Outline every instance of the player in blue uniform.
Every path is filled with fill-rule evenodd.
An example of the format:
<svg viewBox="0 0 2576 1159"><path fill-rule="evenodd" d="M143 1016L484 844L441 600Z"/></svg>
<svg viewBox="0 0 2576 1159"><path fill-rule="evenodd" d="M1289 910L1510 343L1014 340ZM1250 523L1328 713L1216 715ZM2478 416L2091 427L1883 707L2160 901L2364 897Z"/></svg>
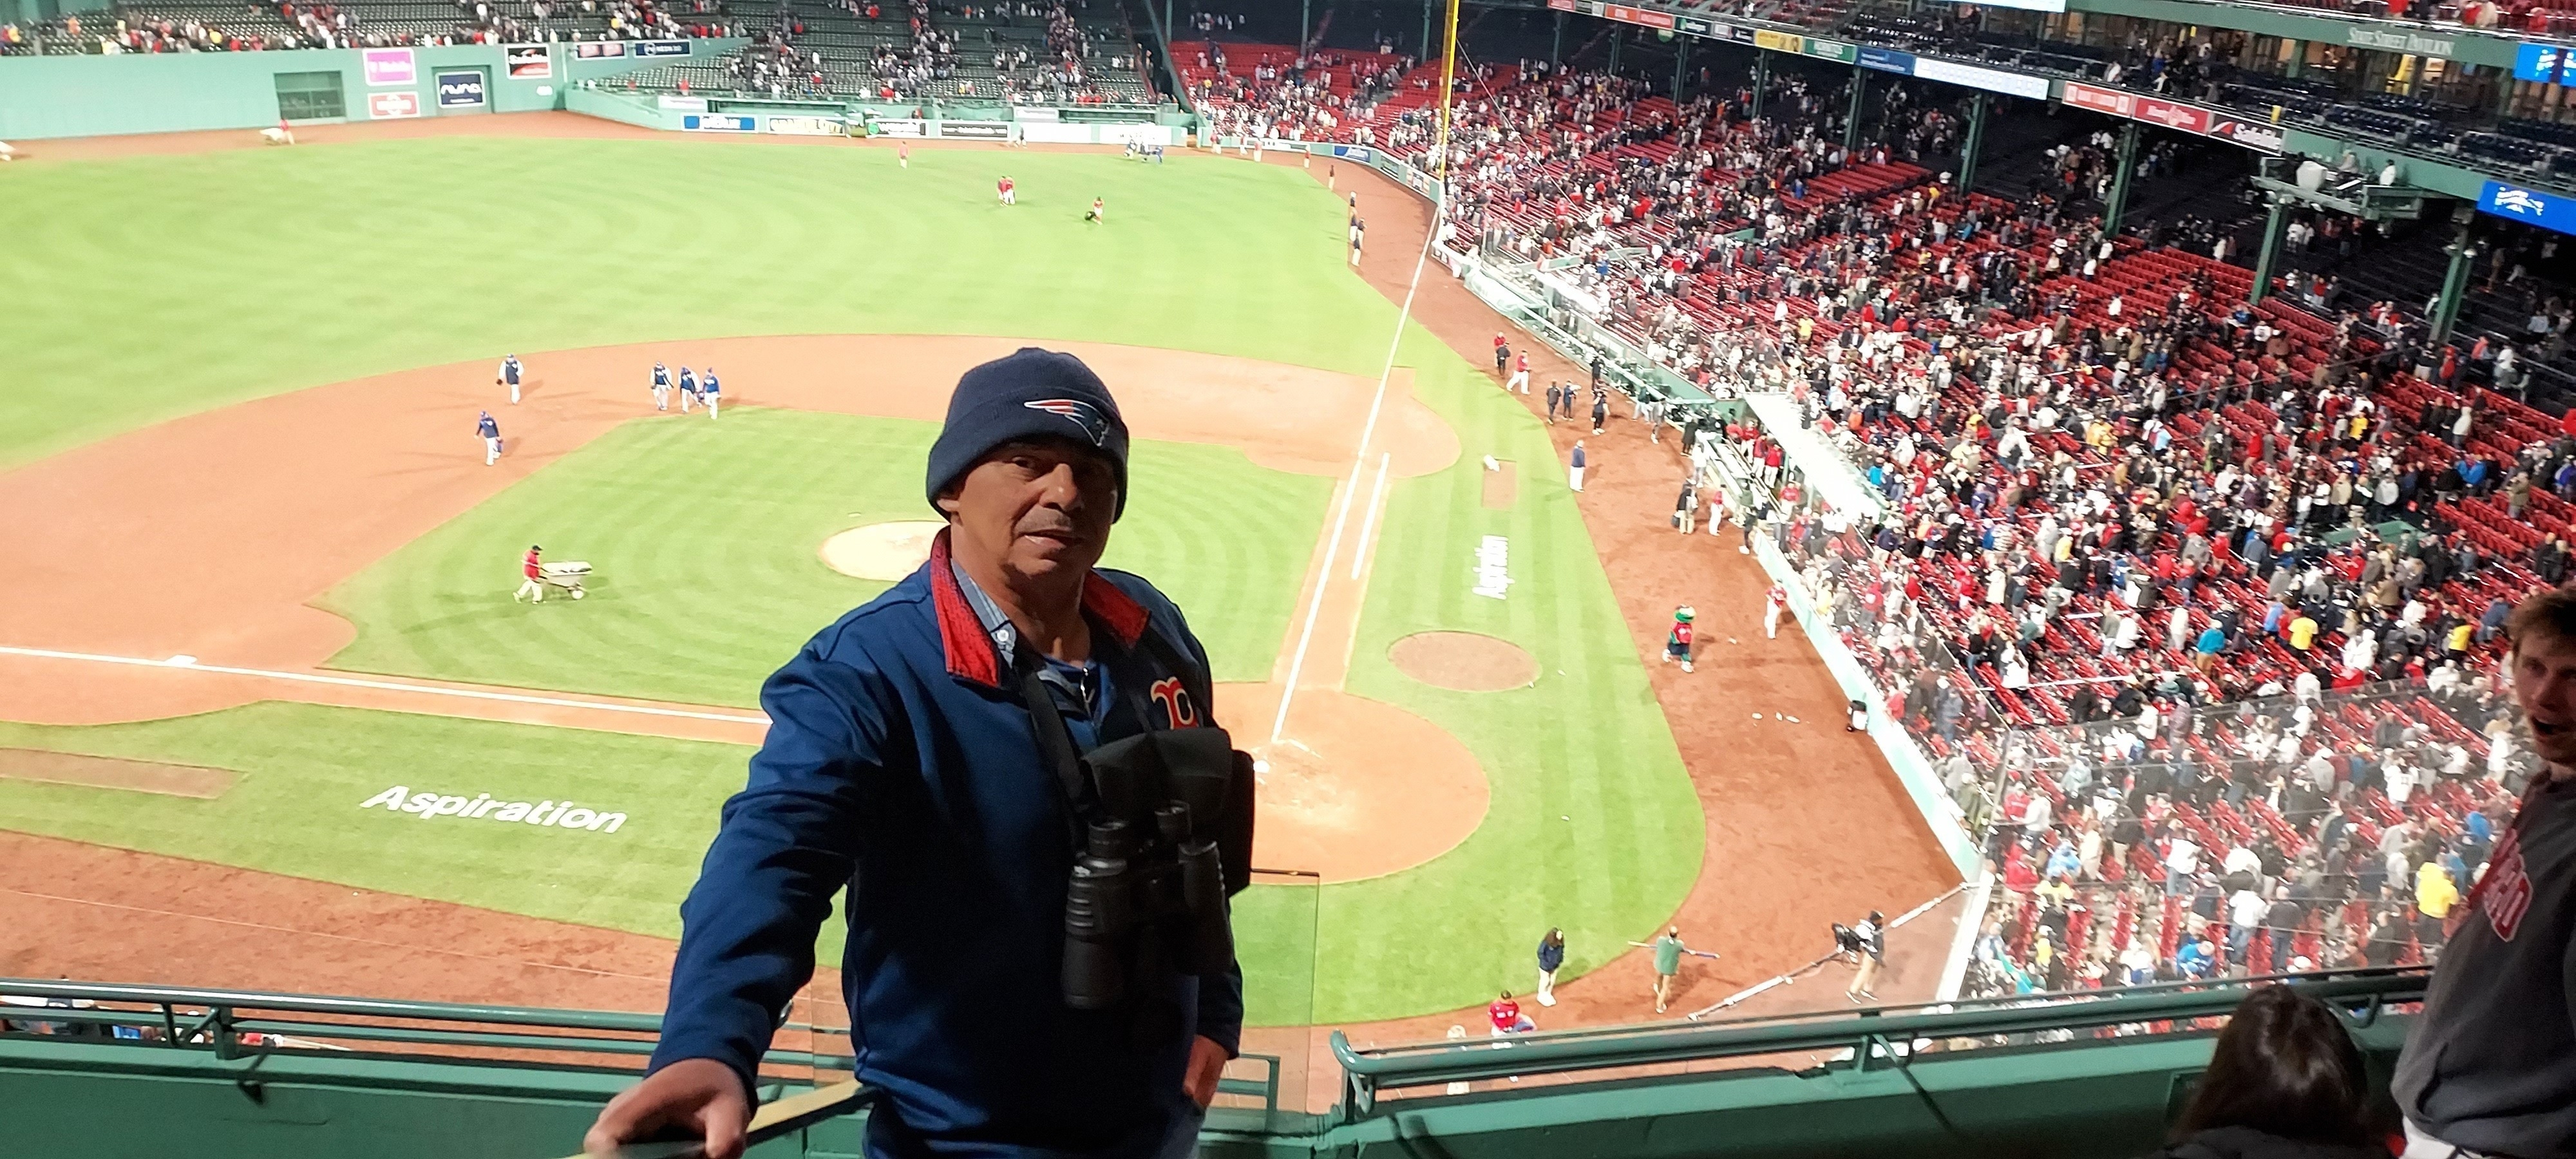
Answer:
<svg viewBox="0 0 2576 1159"><path fill-rule="evenodd" d="M698 384L690 367L682 366L678 373L678 387L683 413L689 413L698 391Z"/></svg>
<svg viewBox="0 0 2576 1159"><path fill-rule="evenodd" d="M495 419L486 411L478 412L477 434L485 443L487 466L494 465L502 451L502 439Z"/></svg>
<svg viewBox="0 0 2576 1159"><path fill-rule="evenodd" d="M658 411L667 410L668 397L671 387L671 378L669 370L663 363L656 362L652 369L651 391Z"/></svg>
<svg viewBox="0 0 2576 1159"><path fill-rule="evenodd" d="M520 402L523 367L513 353L505 357L498 369L496 376L496 384L505 384L509 390L510 401L514 406Z"/></svg>
<svg viewBox="0 0 2576 1159"><path fill-rule="evenodd" d="M719 379L711 366L701 376L699 389L701 400L707 409L711 420L717 417L720 392Z"/></svg>

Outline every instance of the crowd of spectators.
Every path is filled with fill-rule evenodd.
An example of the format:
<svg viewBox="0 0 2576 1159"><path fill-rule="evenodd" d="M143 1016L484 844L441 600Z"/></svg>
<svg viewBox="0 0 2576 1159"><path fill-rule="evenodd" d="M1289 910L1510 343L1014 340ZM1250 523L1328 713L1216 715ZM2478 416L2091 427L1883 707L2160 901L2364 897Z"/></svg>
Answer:
<svg viewBox="0 0 2576 1159"><path fill-rule="evenodd" d="M1835 131L1848 94L1780 77L1756 119L1746 89L1675 103L1619 77L1506 66L1462 79L1448 156L1431 154L1428 101L1391 112L1337 62L1270 48L1246 71L1213 46L1193 87L1217 117L1249 134L1376 143L1425 168L1445 161L1462 243L1529 258L1569 257L1588 312L1711 396L1784 393L1865 487L1869 510L1827 510L1760 428L1704 429L1679 484L1777 548L1816 617L1871 669L1898 719L1943 773L2000 879L1978 949L1978 987L2009 992L2428 958L2531 771L2493 676L2503 615L2522 594L2565 579L2576 511L2576 444L2552 417L2461 380L2465 364L2505 352L2437 346L2388 303L2318 315L2290 303L2333 296L2315 283L2253 305L2246 271L2222 263L2224 228L2191 220L2114 238L2085 207L2107 179L2108 134L2052 152L2042 186L2020 202L1961 193L1932 170L1955 150L1961 118L1892 84L1854 150ZM1755 477L1732 489L1713 467L1730 443Z"/></svg>
<svg viewBox="0 0 2576 1159"><path fill-rule="evenodd" d="M47 37L58 46L95 54L243 51L686 38L737 34L720 16L712 0L687 0L681 5L656 4L653 0L532 0L515 10L488 0L456 0L453 21L444 27L424 27L416 18L370 15L365 5L268 0L246 6L232 19L193 9L185 14L158 11L149 3L122 4L89 16L67 15ZM0 54L33 53L36 37L13 24L0 27Z"/></svg>

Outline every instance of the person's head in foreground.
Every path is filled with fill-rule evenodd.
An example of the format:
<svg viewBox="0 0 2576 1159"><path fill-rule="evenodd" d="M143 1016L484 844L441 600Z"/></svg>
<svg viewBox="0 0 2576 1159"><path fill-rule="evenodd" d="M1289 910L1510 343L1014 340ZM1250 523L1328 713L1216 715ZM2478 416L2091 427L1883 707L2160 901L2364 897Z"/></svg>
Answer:
<svg viewBox="0 0 2576 1159"><path fill-rule="evenodd" d="M2548 776L2559 781L2576 777L2576 590L2557 588L2528 599L2509 616L2506 627L2512 648L2508 662L2515 699L2527 722L2537 754L2548 764Z"/></svg>
<svg viewBox="0 0 2576 1159"><path fill-rule="evenodd" d="M2337 1015L2319 1001L2286 984L2257 988L2238 1006L2215 1044L2210 1062L2173 1131L2174 1144L2161 1155L2216 1159L2262 1156L2292 1156L2307 1159L2386 1159L2366 1112L2367 1080L2360 1053Z"/></svg>
<svg viewBox="0 0 2576 1159"><path fill-rule="evenodd" d="M2516 815L2501 831L2461 899L2449 909L2436 969L2391 1081L2391 1094L2404 1119L2410 1154L2576 1155L2576 983L2569 956L2576 939L2576 589L2561 587L2529 597L2506 620L2511 646L2505 666L2542 767L2531 772ZM2493 738L2501 750L2510 734Z"/></svg>
<svg viewBox="0 0 2576 1159"><path fill-rule="evenodd" d="M876 1159L946 1154L1011 1159L1148 1159L1188 1147L1240 1035L1243 1000L1224 901L1248 880L1252 766L1211 719L1207 656L1173 604L1141 577L1096 568L1125 501L1129 432L1107 385L1074 356L1030 348L973 368L961 376L926 466L923 497L945 521L922 568L813 637L761 690L771 726L721 824L686 903L663 1026L647 1077L605 1107L585 1143L594 1152L656 1138L700 1139L714 1159L741 1154L760 1060L785 1007L813 975L817 933L846 889L842 981L858 1048L854 1076L872 1093L865 1151ZM1183 907L1135 879L1179 880Z"/></svg>

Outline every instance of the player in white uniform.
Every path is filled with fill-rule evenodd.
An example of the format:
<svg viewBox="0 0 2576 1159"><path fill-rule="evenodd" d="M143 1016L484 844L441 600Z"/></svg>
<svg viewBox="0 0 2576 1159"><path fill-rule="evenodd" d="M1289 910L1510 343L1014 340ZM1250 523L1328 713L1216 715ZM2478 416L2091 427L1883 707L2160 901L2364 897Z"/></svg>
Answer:
<svg viewBox="0 0 2576 1159"><path fill-rule="evenodd" d="M699 394L711 420L717 417L720 398L720 385L716 373L709 366L699 378Z"/></svg>
<svg viewBox="0 0 2576 1159"><path fill-rule="evenodd" d="M486 410L478 413L477 434L484 441L487 454L486 463L487 467L495 464L503 449L502 439L496 422Z"/></svg>
<svg viewBox="0 0 2576 1159"><path fill-rule="evenodd" d="M514 405L520 402L523 367L514 355L505 356L496 373L496 384L506 384L509 390L510 402Z"/></svg>
<svg viewBox="0 0 2576 1159"><path fill-rule="evenodd" d="M667 410L667 402L671 387L671 378L668 368L662 363L656 362L652 368L651 391L658 412Z"/></svg>

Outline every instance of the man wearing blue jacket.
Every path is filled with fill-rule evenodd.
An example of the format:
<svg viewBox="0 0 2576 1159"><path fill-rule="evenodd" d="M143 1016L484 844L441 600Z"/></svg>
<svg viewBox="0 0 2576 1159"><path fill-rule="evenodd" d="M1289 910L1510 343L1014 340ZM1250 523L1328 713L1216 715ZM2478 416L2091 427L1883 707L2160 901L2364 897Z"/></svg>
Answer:
<svg viewBox="0 0 2576 1159"><path fill-rule="evenodd" d="M743 791L732 799L688 901L662 1034L648 1077L607 1105L586 1141L594 1151L658 1136L700 1137L715 1159L740 1155L756 1068L781 1010L813 972L813 944L837 891L848 888L844 981L859 1080L883 1095L868 1116L867 1153L885 1159L954 1155L1148 1158L1188 1154L1224 1063L1238 1051L1242 978L1229 950L1216 973L1140 969L1115 1009L1075 1010L1066 999L1067 884L1086 803L1049 757L1054 720L1082 752L1150 731L1210 725L1206 657L1176 608L1141 577L1094 568L1125 499L1128 432L1106 385L1074 356L1028 348L965 373L928 462L926 496L947 521L923 569L821 632L765 684L761 701L772 723ZM1043 688L1053 711L1036 711L1021 690Z"/></svg>

